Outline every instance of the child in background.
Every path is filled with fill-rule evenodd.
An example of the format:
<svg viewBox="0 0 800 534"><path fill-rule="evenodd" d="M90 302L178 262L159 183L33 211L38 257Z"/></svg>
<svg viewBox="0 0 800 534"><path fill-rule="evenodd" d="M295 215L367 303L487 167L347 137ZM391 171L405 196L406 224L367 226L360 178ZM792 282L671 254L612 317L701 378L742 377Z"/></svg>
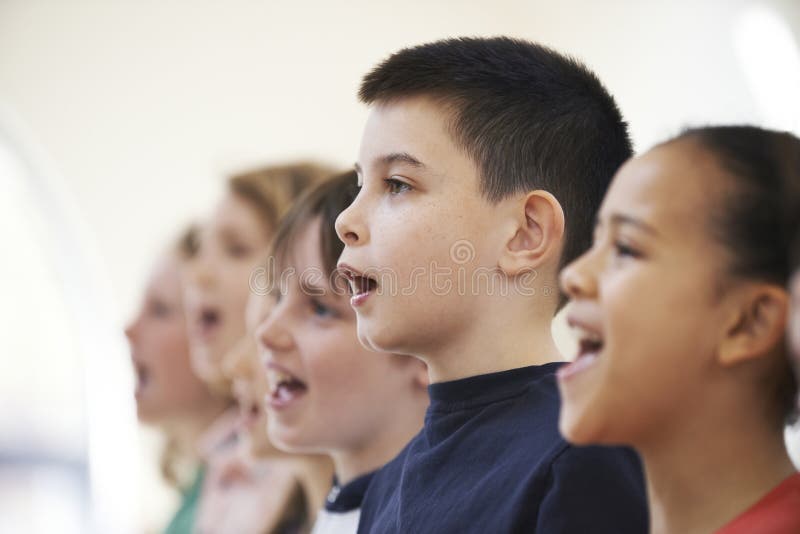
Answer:
<svg viewBox="0 0 800 534"><path fill-rule="evenodd" d="M561 285L573 300L568 321L580 334L579 352L575 362L559 371L559 385L563 398L560 426L567 439L576 444L628 444L641 453L647 477L652 533L787 534L800 532L800 479L789 459L782 434L787 416L795 411L797 388L785 347L788 295L790 237L800 224L800 140L788 134L747 127L713 127L691 130L626 163L617 174L600 209L593 248L564 270Z"/></svg>
<svg viewBox="0 0 800 534"><path fill-rule="evenodd" d="M359 95L371 108L358 155L359 195L337 220L338 234L345 244L339 266L351 280L359 337L367 348L416 356L428 364L431 402L422 432L390 463L376 475L365 497L359 532L385 533L644 533L648 530L643 480L638 459L631 451L611 448L571 448L560 436L557 428L559 404L555 375L562 359L551 336L551 321L561 303L555 288L559 268L588 247L595 213L614 171L632 154L626 126L612 98L593 74L577 62L542 46L510 38L463 39L434 42L397 52L365 77Z"/></svg>
<svg viewBox="0 0 800 534"><path fill-rule="evenodd" d="M215 390L233 399L230 380L225 374L223 362L227 354L238 346L247 335L245 316L250 289L250 277L265 252L281 217L295 198L307 187L332 175L332 170L318 165L299 163L271 167L234 176L228 180L228 189L201 233L198 253L191 263L186 282L186 298L192 361L195 372ZM231 477L229 465L243 450L238 446L242 408L247 411L253 406L239 406L233 401L230 409L216 420L203 435L199 444L201 454L207 466L195 527L198 533L249 532L262 532L262 524L269 524L273 518L265 510L266 503L253 498L243 498L242 494L254 495L280 494L294 491L296 487L293 477L269 476L274 470L260 471L253 469L239 477ZM316 502L309 505L312 514L316 507Z"/></svg>
<svg viewBox="0 0 800 534"><path fill-rule="evenodd" d="M350 307L345 283L334 270L342 247L334 228L335 219L355 196L356 174L349 172L319 186L295 204L277 230L271 253L275 304L257 331L267 366L270 389L267 405L270 439L279 447L291 452L328 454L333 461L336 475L333 488L313 530L314 534L354 534L357 529L362 497L370 482L373 472L394 457L421 427L428 401L426 389L427 379L425 365L411 357L388 354L371 354L358 342L355 314Z"/></svg>
<svg viewBox="0 0 800 534"><path fill-rule="evenodd" d="M258 294L258 287L254 287L248 302L246 321L248 335L223 358L223 372L229 378L240 409L240 424L239 428L240 454L228 463L220 466L221 474L230 484L235 481L243 489L238 496L225 500L234 501L237 508L244 500L254 500L262 512L256 521L246 517L241 519L251 523L241 525L235 532L243 532L253 528L254 522L259 525L258 532L285 534L308 533L313 526L318 506L324 501L329 490L333 469L329 456L321 455L286 454L274 447L267 435L267 413L262 403L269 392L265 367L258 356L255 340L256 327L265 319L272 306L272 297ZM251 482L263 476L285 480L277 486L286 487L286 483L294 487L289 491L276 491L274 486L255 485L250 491Z"/></svg>
<svg viewBox="0 0 800 534"><path fill-rule="evenodd" d="M184 263L195 254L197 229L193 227L186 231L174 249L166 252L157 262L146 288L141 307L133 321L126 327L125 332L130 344L132 361L136 377L136 389L135 394L138 418L143 423L156 426L165 434L165 445L161 459L161 469L164 479L183 493L181 505L165 530L167 534L191 534L204 472L199 462L195 445L200 435L228 408L228 400L223 396L215 394L192 372L182 290L182 270Z"/></svg>

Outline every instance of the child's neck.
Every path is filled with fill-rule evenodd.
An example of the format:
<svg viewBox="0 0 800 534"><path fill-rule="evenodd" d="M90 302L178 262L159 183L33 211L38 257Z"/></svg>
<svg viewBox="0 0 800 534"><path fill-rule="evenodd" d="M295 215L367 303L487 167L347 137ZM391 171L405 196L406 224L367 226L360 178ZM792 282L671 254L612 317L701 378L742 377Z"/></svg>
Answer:
<svg viewBox="0 0 800 534"><path fill-rule="evenodd" d="M167 432L182 456L195 460L199 457L198 443L209 428L229 409L230 403L224 399L215 397L206 404L202 405L190 415L183 418L170 426Z"/></svg>
<svg viewBox="0 0 800 534"><path fill-rule="evenodd" d="M417 392L406 400L397 403L392 419L383 421L384 426L371 433L367 442L358 447L349 446L345 449L331 452L335 472L340 485L344 485L361 476L376 470L383 466L399 454L403 448L422 428L425 414L428 404L428 395L424 389Z"/></svg>
<svg viewBox="0 0 800 534"><path fill-rule="evenodd" d="M786 451L782 432L771 429L763 417L739 417L723 420L719 418L697 417L682 424L681 428L666 429L653 439L650 446L637 446L644 463L647 480L652 534L664 534L678 532L686 534L713 532L738 516L792 473L794 469Z"/></svg>
<svg viewBox="0 0 800 534"><path fill-rule="evenodd" d="M296 471L298 479L308 503L308 510L313 516L316 511L323 507L330 488L333 469L330 458L326 455L321 455L290 454L280 460L291 464L292 468Z"/></svg>
<svg viewBox="0 0 800 534"><path fill-rule="evenodd" d="M443 382L535 365L564 360L553 339L551 330L552 316L551 311L547 310L537 315L518 313L510 313L513 308L491 310L488 307L477 322L462 329L459 335L446 340L440 345L423 354L417 355L428 364L430 383Z"/></svg>

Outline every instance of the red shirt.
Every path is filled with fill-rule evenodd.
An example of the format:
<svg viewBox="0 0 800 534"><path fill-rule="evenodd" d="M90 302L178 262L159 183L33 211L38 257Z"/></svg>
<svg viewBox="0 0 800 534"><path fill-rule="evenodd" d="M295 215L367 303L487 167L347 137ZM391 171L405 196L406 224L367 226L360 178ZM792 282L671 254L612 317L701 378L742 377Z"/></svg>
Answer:
<svg viewBox="0 0 800 534"><path fill-rule="evenodd" d="M800 534L800 473L796 473L785 480L766 495L759 501L735 519L716 532L716 534Z"/></svg>

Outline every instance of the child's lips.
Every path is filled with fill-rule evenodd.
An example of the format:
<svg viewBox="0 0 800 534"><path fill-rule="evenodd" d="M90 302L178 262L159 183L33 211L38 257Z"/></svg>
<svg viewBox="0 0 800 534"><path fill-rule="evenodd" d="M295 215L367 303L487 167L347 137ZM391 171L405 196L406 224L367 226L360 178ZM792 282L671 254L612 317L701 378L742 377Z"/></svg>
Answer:
<svg viewBox="0 0 800 534"><path fill-rule="evenodd" d="M267 404L271 408L278 411L286 409L306 394L308 389L305 383L300 380L285 369L270 362L267 366L267 375L269 388L269 392L266 397Z"/></svg>
<svg viewBox="0 0 800 534"><path fill-rule="evenodd" d="M133 363L135 374L135 397L140 399L151 380L151 374L148 367L134 358Z"/></svg>
<svg viewBox="0 0 800 534"><path fill-rule="evenodd" d="M559 368L557 372L557 376L560 381L566 381L592 367L595 362L596 362L598 355L597 353L589 353L580 355L572 362Z"/></svg>
<svg viewBox="0 0 800 534"><path fill-rule="evenodd" d="M204 343L210 343L222 325L222 314L220 310L211 306L203 306L196 311L194 315L193 332L197 339Z"/></svg>
<svg viewBox="0 0 800 534"><path fill-rule="evenodd" d="M378 285L377 280L346 264L343 263L338 266L338 271L348 280L351 293L351 306L355 308L363 305L371 294L377 289Z"/></svg>
<svg viewBox="0 0 800 534"><path fill-rule="evenodd" d="M574 317L568 317L567 321L569 325L578 337L578 352L574 361L560 368L557 373L559 380L565 381L590 369L596 362L603 349L604 343L603 337L599 330L589 326Z"/></svg>

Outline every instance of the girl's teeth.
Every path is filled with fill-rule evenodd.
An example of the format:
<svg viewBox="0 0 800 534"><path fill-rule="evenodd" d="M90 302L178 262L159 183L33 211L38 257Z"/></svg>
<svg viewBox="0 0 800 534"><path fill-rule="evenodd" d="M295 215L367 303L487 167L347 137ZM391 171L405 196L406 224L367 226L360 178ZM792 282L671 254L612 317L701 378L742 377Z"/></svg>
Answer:
<svg viewBox="0 0 800 534"><path fill-rule="evenodd" d="M574 326L573 331L575 336L579 342L598 343L602 343L602 338L598 332L591 331L579 326Z"/></svg>
<svg viewBox="0 0 800 534"><path fill-rule="evenodd" d="M276 370L270 370L268 373L268 382L270 389L274 391L279 387L281 383L289 382L294 378L290 375Z"/></svg>

